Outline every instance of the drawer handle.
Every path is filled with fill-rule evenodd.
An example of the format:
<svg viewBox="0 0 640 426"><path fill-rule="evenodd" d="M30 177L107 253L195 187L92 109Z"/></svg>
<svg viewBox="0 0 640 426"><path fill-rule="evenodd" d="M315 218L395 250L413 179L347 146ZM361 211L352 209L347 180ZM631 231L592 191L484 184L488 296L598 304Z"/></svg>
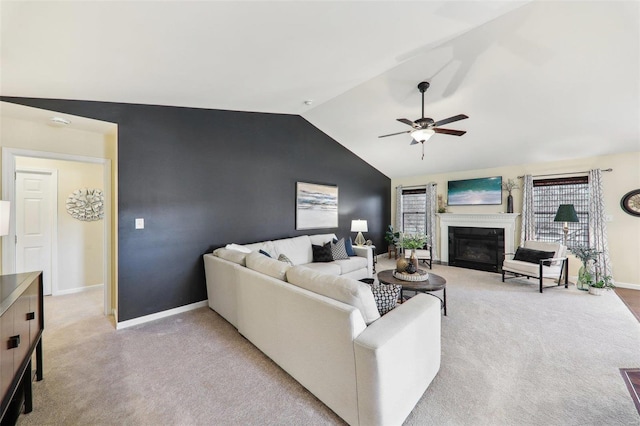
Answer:
<svg viewBox="0 0 640 426"><path fill-rule="evenodd" d="M11 349L16 348L19 346L20 342L20 335L15 335L17 336L12 336L9 338L8 345L8 349Z"/></svg>
<svg viewBox="0 0 640 426"><path fill-rule="evenodd" d="M29 320L34 320L35 318L35 312L28 312L26 315L26 319Z"/></svg>

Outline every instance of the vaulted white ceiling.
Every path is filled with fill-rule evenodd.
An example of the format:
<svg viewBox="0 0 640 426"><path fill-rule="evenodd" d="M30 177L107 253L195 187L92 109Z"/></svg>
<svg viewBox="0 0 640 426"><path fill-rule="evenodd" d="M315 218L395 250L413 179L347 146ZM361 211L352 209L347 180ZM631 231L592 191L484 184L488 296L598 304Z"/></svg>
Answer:
<svg viewBox="0 0 640 426"><path fill-rule="evenodd" d="M0 2L1 57L0 94L10 96L89 100L299 114L389 177L395 177L548 161L640 150L640 9L638 1L609 2L479 1L381 2L277 1L123 2ZM432 87L425 93L425 115L437 120L463 112L471 118L444 127L468 131L461 137L437 134L425 143L426 157L421 161L420 145L409 146L411 136L403 135L380 139L376 136L409 129L395 118L418 119L422 108L417 84L421 81L429 81Z"/></svg>

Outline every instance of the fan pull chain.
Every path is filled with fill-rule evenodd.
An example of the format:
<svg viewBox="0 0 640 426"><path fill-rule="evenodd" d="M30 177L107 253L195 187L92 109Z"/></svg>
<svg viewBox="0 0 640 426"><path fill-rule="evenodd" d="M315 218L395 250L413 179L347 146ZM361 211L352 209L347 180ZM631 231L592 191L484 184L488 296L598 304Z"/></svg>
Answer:
<svg viewBox="0 0 640 426"><path fill-rule="evenodd" d="M423 161L424 157L424 142L423 140L421 144L422 146L422 158L421 158Z"/></svg>

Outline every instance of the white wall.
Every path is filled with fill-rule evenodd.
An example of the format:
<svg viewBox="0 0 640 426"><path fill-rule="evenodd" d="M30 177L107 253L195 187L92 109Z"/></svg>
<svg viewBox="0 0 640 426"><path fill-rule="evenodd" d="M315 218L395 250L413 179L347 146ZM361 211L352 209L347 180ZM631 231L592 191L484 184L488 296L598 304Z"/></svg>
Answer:
<svg viewBox="0 0 640 426"><path fill-rule="evenodd" d="M447 182L451 180L496 176L502 176L504 180L527 174L536 175L582 171L598 168L604 169L613 168L612 172L603 173L603 188L605 195L605 205L606 213L612 216L612 221L607 224L609 247L614 278L621 285L627 284L640 287L640 218L626 214L620 207L620 199L629 191L640 188L640 152L635 152L546 163L537 163L443 174L424 175L397 179L392 179L392 223L395 223L395 187L400 184L404 186L425 184L429 182L437 182L439 192L446 200ZM506 193L503 193L503 205L491 206L456 206L446 208L449 213L493 213L506 211ZM520 190L513 191L515 213L521 212L522 194ZM570 276L576 276L580 263L576 258L570 260ZM519 240L520 228L520 220L518 220L517 236ZM424 161L430 161L428 156ZM439 233L435 236L439 240Z"/></svg>
<svg viewBox="0 0 640 426"><path fill-rule="evenodd" d="M66 202L69 195L75 190L84 188L104 190L103 185L104 165L68 161L21 157L16 157L16 170L23 168L31 168L54 169L58 171L58 197L57 201L58 209L58 292L75 290L94 285L103 284L104 258L104 220L89 222L84 222L73 218L66 210Z"/></svg>

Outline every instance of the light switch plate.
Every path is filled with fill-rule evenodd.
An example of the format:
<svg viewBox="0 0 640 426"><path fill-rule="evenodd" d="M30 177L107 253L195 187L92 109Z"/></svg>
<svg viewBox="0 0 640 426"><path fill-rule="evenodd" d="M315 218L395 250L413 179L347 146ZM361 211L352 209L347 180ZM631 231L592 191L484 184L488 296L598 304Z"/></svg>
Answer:
<svg viewBox="0 0 640 426"><path fill-rule="evenodd" d="M136 218L135 221L135 229L144 229L144 218Z"/></svg>

